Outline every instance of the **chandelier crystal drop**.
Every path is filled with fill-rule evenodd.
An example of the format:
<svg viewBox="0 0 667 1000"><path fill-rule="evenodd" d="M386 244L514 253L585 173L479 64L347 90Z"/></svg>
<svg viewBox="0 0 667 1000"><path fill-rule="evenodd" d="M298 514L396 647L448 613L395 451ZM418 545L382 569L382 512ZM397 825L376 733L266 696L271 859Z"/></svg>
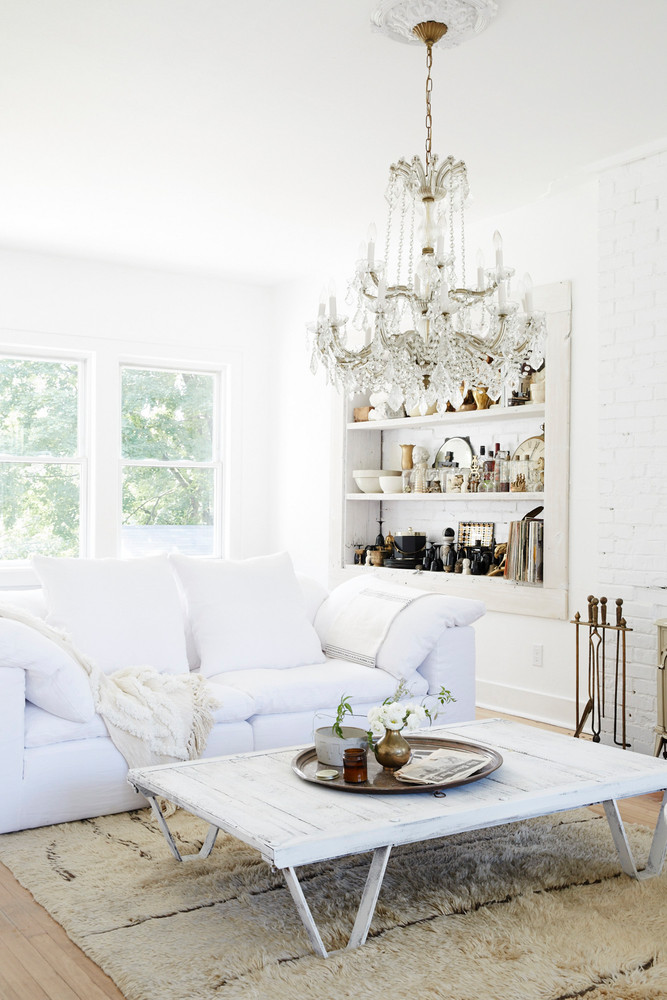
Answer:
<svg viewBox="0 0 667 1000"><path fill-rule="evenodd" d="M435 405L440 413L459 402L468 390L484 387L493 400L517 388L525 365L538 369L543 361L546 324L544 315L533 310L531 279L526 275L515 291L521 302L512 300L514 270L504 264L501 234L493 234L494 266L486 269L480 252L477 257L474 287L466 283L465 210L468 186L465 163L450 156L441 162L431 150L431 70L433 45L446 34L446 25L431 20L414 26L414 35L426 44L427 53L425 158L401 159L391 166L386 196L389 207L383 257L376 255L376 235L373 225L349 285L347 300L353 319L339 314L334 291L322 295L316 321L308 326L312 344L311 372L323 365L329 381L345 393L382 393L390 408L425 411Z"/></svg>

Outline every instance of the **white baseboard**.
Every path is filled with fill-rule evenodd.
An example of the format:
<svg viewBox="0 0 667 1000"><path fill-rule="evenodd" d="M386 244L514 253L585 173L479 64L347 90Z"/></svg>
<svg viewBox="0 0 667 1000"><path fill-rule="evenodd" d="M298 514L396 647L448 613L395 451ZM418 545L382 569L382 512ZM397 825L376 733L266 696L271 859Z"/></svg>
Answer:
<svg viewBox="0 0 667 1000"><path fill-rule="evenodd" d="M491 711L496 711L557 726L571 729L575 729L575 703L573 699L494 682L478 680L476 687L476 702L479 707Z"/></svg>

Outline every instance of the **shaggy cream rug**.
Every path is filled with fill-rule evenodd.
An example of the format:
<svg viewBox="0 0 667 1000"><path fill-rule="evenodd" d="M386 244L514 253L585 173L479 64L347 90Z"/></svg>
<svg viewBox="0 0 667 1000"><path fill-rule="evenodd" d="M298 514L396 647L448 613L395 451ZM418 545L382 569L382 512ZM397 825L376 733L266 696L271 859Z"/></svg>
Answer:
<svg viewBox="0 0 667 1000"><path fill-rule="evenodd" d="M113 978L128 1000L400 1000L560 1000L656 1000L667 997L667 875L640 883L621 874L606 821L581 810L393 851L367 945L353 952L340 951L324 961L313 954L281 874L270 870L254 851L222 833L209 860L175 863L148 810L0 836L0 858L65 929L70 937ZM340 949L349 936L370 857L357 856L301 869L301 881L328 949ZM207 825L179 810L169 821L182 852L199 850ZM651 836L642 828L632 828L629 835L638 860L646 858Z"/></svg>

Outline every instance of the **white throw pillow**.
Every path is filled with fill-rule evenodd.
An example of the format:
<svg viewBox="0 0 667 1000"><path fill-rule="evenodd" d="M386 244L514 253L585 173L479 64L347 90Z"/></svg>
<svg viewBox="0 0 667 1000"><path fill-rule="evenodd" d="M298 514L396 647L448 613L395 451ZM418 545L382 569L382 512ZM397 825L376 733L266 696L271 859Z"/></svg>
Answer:
<svg viewBox="0 0 667 1000"><path fill-rule="evenodd" d="M181 580L188 604L189 615L203 674L210 677L222 672L255 668L285 668L325 661L319 638L308 618L304 596L287 553L278 554L239 561L206 559L175 555L169 557Z"/></svg>
<svg viewBox="0 0 667 1000"><path fill-rule="evenodd" d="M87 559L34 557L33 564L45 590L49 611L47 622L69 634L75 647L107 673L129 666L151 666L163 673L184 673L189 669L185 645L184 616L177 585L166 556L130 559Z"/></svg>
<svg viewBox="0 0 667 1000"><path fill-rule="evenodd" d="M314 624L322 643L326 644L329 629L338 616L355 598L359 591L373 588L374 584L382 592L390 591L400 596L415 596L415 600L397 612L377 653L375 665L398 679L409 680L435 645L442 632L448 628L469 625L485 613L485 605L480 601L426 592L381 580L363 573L334 588L318 610Z"/></svg>
<svg viewBox="0 0 667 1000"><path fill-rule="evenodd" d="M74 722L86 723L96 714L87 674L81 665L59 646L44 635L24 623L7 618L0 618L0 667L11 667L23 669L26 675L26 699L36 706L58 717Z"/></svg>

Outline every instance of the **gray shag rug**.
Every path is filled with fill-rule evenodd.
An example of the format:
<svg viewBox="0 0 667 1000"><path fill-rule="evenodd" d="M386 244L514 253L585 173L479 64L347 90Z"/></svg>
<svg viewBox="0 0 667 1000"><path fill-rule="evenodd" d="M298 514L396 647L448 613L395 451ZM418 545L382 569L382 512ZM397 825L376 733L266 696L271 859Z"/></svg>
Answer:
<svg viewBox="0 0 667 1000"><path fill-rule="evenodd" d="M314 955L281 874L270 870L255 851L222 833L210 858L180 864L173 860L149 810L145 810L0 836L0 859L78 944L117 984L128 1000L402 1000L561 1000L582 996L589 1000L667 1000L667 875L637 883L621 873L606 821L584 809L392 851L367 945L352 952L341 951L351 930L370 856L355 856L300 869L301 881L328 950L335 951L326 961ZM204 823L179 809L169 821L182 854L198 850L207 831ZM639 864L645 862L651 833L633 826L628 833Z"/></svg>

